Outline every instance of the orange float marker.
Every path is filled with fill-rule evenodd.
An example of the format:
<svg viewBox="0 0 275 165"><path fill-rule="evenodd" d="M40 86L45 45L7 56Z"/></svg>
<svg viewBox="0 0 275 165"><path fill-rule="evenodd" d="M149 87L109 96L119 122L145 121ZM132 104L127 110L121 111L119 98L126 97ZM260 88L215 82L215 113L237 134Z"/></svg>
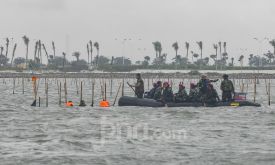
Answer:
<svg viewBox="0 0 275 165"><path fill-rule="evenodd" d="M110 107L110 105L108 101L104 101L104 100L100 102L100 107Z"/></svg>
<svg viewBox="0 0 275 165"><path fill-rule="evenodd" d="M68 101L67 103L66 101L66 106L68 107L72 107L73 106L73 102L72 101Z"/></svg>

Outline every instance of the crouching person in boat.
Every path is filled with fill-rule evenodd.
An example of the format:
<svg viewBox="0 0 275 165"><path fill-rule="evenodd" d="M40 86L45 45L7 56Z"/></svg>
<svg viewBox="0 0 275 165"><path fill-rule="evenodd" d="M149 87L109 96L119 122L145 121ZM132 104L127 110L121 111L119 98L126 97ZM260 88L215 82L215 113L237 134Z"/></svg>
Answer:
<svg viewBox="0 0 275 165"><path fill-rule="evenodd" d="M212 84L208 84L206 97L204 101L204 105L207 106L207 105L214 106L220 101L220 99L217 92L214 88Z"/></svg>
<svg viewBox="0 0 275 165"><path fill-rule="evenodd" d="M141 74L139 73L135 75L137 76L136 77L137 81L135 85L130 85L130 86L135 88L135 93L138 98L143 98L144 90L144 82L141 77Z"/></svg>
<svg viewBox="0 0 275 165"><path fill-rule="evenodd" d="M193 83L191 83L190 86L189 97L189 101L194 102L199 102L200 100L199 91L195 84Z"/></svg>
<svg viewBox="0 0 275 165"><path fill-rule="evenodd" d="M188 101L188 95L185 89L185 87L182 82L179 84L179 89L177 94L176 92L174 99L175 97L175 102L178 103L184 102Z"/></svg>
<svg viewBox="0 0 275 165"><path fill-rule="evenodd" d="M202 75L201 78L202 79L198 82L197 86L199 89L199 96L201 97L201 101L204 102L206 99L208 92L208 85L212 82L217 82L218 80L219 79L213 80L208 79L206 75Z"/></svg>
<svg viewBox="0 0 275 165"><path fill-rule="evenodd" d="M154 98L155 93L157 90L161 85L161 81L156 82L158 83L153 83L153 87L149 92L148 91L144 97L146 98L150 98L150 99Z"/></svg>
<svg viewBox="0 0 275 165"><path fill-rule="evenodd" d="M157 88L155 93L153 99L164 102L172 102L173 100L173 95L172 88L170 87L168 82L164 82L163 84L163 88L162 85L162 83L159 84L161 85Z"/></svg>
<svg viewBox="0 0 275 165"><path fill-rule="evenodd" d="M233 94L235 94L234 86L231 80L228 79L228 75L226 74L224 74L223 77L224 80L222 82L220 88L222 91L222 101L225 102L229 101L229 102L233 100L232 95Z"/></svg>

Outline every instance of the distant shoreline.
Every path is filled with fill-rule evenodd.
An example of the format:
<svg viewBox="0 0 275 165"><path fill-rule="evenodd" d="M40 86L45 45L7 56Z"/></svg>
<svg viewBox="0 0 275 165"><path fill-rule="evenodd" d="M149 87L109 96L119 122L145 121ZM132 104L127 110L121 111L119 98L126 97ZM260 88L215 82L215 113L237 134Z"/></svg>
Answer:
<svg viewBox="0 0 275 165"><path fill-rule="evenodd" d="M65 73L61 72L55 73L22 73L0 72L0 78L31 78L32 76L36 76L40 78L91 78L91 79L95 78L116 79L131 78L135 78L135 76L136 72L112 72L114 73L109 72L93 73L94 72L87 73L75 72ZM142 73L142 77L145 79L159 79L157 78L164 79L197 79L199 78L201 74L205 74L210 78L221 78L223 74L224 73L208 72L208 73L197 71L199 72L179 73L181 72L169 73L160 73L162 72L154 73L156 72L148 73ZM275 79L275 73L270 74L266 73L228 73L229 77L233 79L256 79L254 78L261 79Z"/></svg>

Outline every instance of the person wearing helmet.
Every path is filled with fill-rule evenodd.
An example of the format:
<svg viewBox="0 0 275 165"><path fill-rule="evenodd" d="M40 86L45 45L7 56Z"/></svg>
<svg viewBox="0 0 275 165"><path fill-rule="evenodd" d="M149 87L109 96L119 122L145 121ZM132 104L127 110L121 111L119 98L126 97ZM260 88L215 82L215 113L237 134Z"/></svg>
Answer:
<svg viewBox="0 0 275 165"><path fill-rule="evenodd" d="M137 76L136 77L137 81L135 85L130 85L130 86L135 88L135 93L138 98L143 98L144 90L144 82L141 77L141 74L139 73L135 75Z"/></svg>
<svg viewBox="0 0 275 165"><path fill-rule="evenodd" d="M188 101L188 95L185 89L185 87L182 82L179 84L179 88L178 93L175 94L175 101L176 103L183 102L184 102Z"/></svg>
<svg viewBox="0 0 275 165"><path fill-rule="evenodd" d="M153 83L153 88L148 92L144 94L147 94L143 97L148 98L153 98L157 88L158 88L158 84L157 83Z"/></svg>
<svg viewBox="0 0 275 165"><path fill-rule="evenodd" d="M162 99L164 102L173 102L174 98L173 92L171 87L170 86L168 82L164 82L163 84L163 88Z"/></svg>
<svg viewBox="0 0 275 165"><path fill-rule="evenodd" d="M224 102L228 101L232 101L233 100L232 95L233 94L235 93L234 85L233 85L232 81L227 78L230 77L226 74L224 74L223 77L224 80L221 83L220 89L222 90L222 101Z"/></svg>
<svg viewBox="0 0 275 165"><path fill-rule="evenodd" d="M216 103L220 101L220 99L217 92L214 88L212 84L208 84L207 90L207 94L205 100L202 102L206 105L210 105L214 106Z"/></svg>
<svg viewBox="0 0 275 165"><path fill-rule="evenodd" d="M192 102L199 102L200 100L199 93L198 89L194 83L191 83L190 86L189 96L189 100Z"/></svg>
<svg viewBox="0 0 275 165"><path fill-rule="evenodd" d="M162 91L162 82L160 81L157 82L157 87L152 98L156 100L160 100L161 99Z"/></svg>

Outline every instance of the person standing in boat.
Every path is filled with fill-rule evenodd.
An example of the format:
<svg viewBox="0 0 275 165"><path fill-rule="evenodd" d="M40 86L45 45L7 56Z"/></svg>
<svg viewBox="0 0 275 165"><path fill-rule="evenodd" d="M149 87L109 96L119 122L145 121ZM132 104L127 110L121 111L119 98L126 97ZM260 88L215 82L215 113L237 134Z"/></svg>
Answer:
<svg viewBox="0 0 275 165"><path fill-rule="evenodd" d="M136 76L137 81L135 85L130 85L130 86L135 88L135 93L138 98L143 98L144 90L144 82L141 77L141 74L139 73L137 73Z"/></svg>
<svg viewBox="0 0 275 165"><path fill-rule="evenodd" d="M222 90L222 101L224 102L228 101L232 101L233 100L232 96L232 92L234 95L235 91L234 86L231 80L228 79L229 76L226 74L224 74L223 77L224 80L221 83L220 89Z"/></svg>
<svg viewBox="0 0 275 165"><path fill-rule="evenodd" d="M182 82L181 84L180 82L179 87L178 93L175 94L175 102L177 103L184 102L188 101L188 95L185 89L185 87Z"/></svg>

